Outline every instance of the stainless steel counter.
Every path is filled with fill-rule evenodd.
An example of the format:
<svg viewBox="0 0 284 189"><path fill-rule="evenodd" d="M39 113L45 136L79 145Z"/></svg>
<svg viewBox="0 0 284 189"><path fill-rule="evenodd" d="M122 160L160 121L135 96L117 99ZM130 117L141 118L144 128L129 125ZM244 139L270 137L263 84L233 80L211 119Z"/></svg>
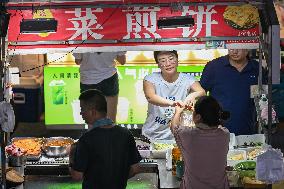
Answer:
<svg viewBox="0 0 284 189"><path fill-rule="evenodd" d="M176 176L172 175L172 171L170 171L166 170L166 160L164 159L159 159L157 160L159 172L160 186L161 189L179 189L180 185L180 181Z"/></svg>
<svg viewBox="0 0 284 189"><path fill-rule="evenodd" d="M81 189L82 187L81 182L79 182L73 181L71 177L67 175L62 176L50 175L27 175L25 179L24 188L25 189ZM139 174L132 178L128 180L127 188L125 189L157 189L157 179L156 174L152 173L141 173L143 174Z"/></svg>
<svg viewBox="0 0 284 189"><path fill-rule="evenodd" d="M158 171L158 178L157 174L152 172L151 170L156 170L154 165L152 167L150 162L146 167L150 168L150 173L143 173L139 174L132 178L128 180L128 185L127 189L158 189L160 184L160 189L179 189L180 184L181 180L179 180L176 176L172 175L172 171L166 171L166 159L157 159ZM70 175L60 175L62 176L54 175L26 175L25 179L24 188L31 189L39 189L37 188L46 189L58 189L56 188L65 189L81 189L81 183L73 181Z"/></svg>

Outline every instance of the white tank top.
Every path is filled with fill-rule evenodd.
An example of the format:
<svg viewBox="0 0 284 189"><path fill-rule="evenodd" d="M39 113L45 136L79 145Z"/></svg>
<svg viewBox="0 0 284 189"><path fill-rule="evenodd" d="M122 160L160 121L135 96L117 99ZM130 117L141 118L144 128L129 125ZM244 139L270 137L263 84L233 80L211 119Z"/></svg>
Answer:
<svg viewBox="0 0 284 189"><path fill-rule="evenodd" d="M158 106L148 103L148 107L147 118L142 128L142 133L151 140L170 140L174 139L169 127L168 124L172 117L174 113L174 107L162 107ZM178 78L175 82L171 83L164 80L160 72L156 72L146 76L143 80L151 82L154 86L157 95L161 96L161 97L175 101L178 100L185 100L189 93L191 85L196 81L194 77L188 74L180 73Z"/></svg>

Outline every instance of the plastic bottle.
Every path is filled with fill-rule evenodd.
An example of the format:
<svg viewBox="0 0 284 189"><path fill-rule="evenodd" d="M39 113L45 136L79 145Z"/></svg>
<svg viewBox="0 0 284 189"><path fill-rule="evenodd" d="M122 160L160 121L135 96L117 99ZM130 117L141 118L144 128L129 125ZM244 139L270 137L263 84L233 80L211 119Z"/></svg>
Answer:
<svg viewBox="0 0 284 189"><path fill-rule="evenodd" d="M168 148L166 152L166 169L169 171L173 170L172 169L172 148Z"/></svg>
<svg viewBox="0 0 284 189"><path fill-rule="evenodd" d="M176 165L177 161L180 161L182 156L181 157L181 152L179 148L178 147L174 147L172 150L172 174L175 175L176 175Z"/></svg>

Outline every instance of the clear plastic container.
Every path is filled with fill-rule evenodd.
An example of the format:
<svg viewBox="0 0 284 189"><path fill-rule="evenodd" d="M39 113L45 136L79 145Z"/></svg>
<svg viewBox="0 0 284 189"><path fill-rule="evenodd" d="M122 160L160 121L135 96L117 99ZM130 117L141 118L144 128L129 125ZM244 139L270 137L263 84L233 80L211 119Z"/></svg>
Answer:
<svg viewBox="0 0 284 189"><path fill-rule="evenodd" d="M195 125L193 121L193 111L191 110L187 110L187 109L185 110L181 113L180 122L182 126L186 126L191 127Z"/></svg>

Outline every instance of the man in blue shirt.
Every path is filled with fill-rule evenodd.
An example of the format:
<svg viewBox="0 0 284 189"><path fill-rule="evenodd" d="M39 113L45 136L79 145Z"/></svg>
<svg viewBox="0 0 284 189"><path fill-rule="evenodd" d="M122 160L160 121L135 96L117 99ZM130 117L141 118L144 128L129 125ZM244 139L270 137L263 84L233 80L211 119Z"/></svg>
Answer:
<svg viewBox="0 0 284 189"><path fill-rule="evenodd" d="M207 91L215 98L216 98L221 105L223 109L230 112L230 117L224 126L228 128L231 133L235 133L237 135L247 135L256 133L256 116L254 102L252 98L250 98L250 86L258 84L259 67L259 63L257 61L248 59L248 50L244 49L229 49L228 55L213 60L207 63L203 71L202 76L200 82L201 86Z"/></svg>

